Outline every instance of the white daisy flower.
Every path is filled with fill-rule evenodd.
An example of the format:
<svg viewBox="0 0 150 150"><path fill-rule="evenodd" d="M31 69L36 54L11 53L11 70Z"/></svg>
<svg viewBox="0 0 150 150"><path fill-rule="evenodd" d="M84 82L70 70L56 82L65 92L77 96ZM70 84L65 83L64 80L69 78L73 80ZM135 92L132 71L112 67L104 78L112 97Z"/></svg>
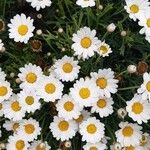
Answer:
<svg viewBox="0 0 150 150"><path fill-rule="evenodd" d="M4 46L4 45L1 39L0 40L0 51L2 51L2 50ZM0 78L1 78L1 77L0 76Z"/></svg>
<svg viewBox="0 0 150 150"><path fill-rule="evenodd" d="M12 94L12 90L10 86L10 83L9 82L0 80L0 103L4 101L4 100L8 100Z"/></svg>
<svg viewBox="0 0 150 150"><path fill-rule="evenodd" d="M150 74L146 72L146 73L143 74L143 78L144 82L143 83L139 89L136 91L140 94L142 94L142 99L145 100L149 99L150 102Z"/></svg>
<svg viewBox="0 0 150 150"><path fill-rule="evenodd" d="M136 121L140 124L142 124L142 122L147 123L150 118L150 102L149 104L147 100L142 100L142 96L140 95L135 94L131 101L127 101L126 104L127 104L126 109L128 113L129 117L130 117L135 121Z"/></svg>
<svg viewBox="0 0 150 150"><path fill-rule="evenodd" d="M5 101L1 103L0 104L0 116L1 118L4 114L3 108L3 104Z"/></svg>
<svg viewBox="0 0 150 150"><path fill-rule="evenodd" d="M35 7L38 12L41 8L44 9L47 5L47 7L51 6L51 2L52 4L51 0L27 0L25 1L30 2L32 7L33 7L34 9Z"/></svg>
<svg viewBox="0 0 150 150"><path fill-rule="evenodd" d="M22 120L22 119L25 115L25 111L23 107L20 103L18 99L18 96L14 94L9 98L10 99L3 104L4 109L3 107L4 114L6 118L11 119L14 121L17 121Z"/></svg>
<svg viewBox="0 0 150 150"><path fill-rule="evenodd" d="M147 34L145 38L150 44L150 35L148 36Z"/></svg>
<svg viewBox="0 0 150 150"><path fill-rule="evenodd" d="M64 57L56 61L54 65L54 73L56 74L57 78L63 81L69 82L67 81L72 81L78 78L78 77L80 66L78 65L78 61L75 61L73 57L69 57L65 55Z"/></svg>
<svg viewBox="0 0 150 150"><path fill-rule="evenodd" d="M37 139L38 135L40 135L41 131L41 129L39 125L39 121L38 123L35 119L29 118L31 119L25 120L21 123L20 122L20 126L18 130L17 129L17 134L24 136L29 142L35 140L33 139Z"/></svg>
<svg viewBox="0 0 150 150"><path fill-rule="evenodd" d="M33 32L35 28L33 25L33 19L30 18L32 17L26 17L25 14L18 15L18 13L15 17L14 15L14 18L9 21L12 23L8 24L9 29L10 27L9 32L9 38L14 39L15 42L22 42L27 43L29 39L33 36Z"/></svg>
<svg viewBox="0 0 150 150"><path fill-rule="evenodd" d="M8 131L12 131L17 132L18 128L19 130L20 124L23 120L19 121L6 120L4 124L3 125L4 128Z"/></svg>
<svg viewBox="0 0 150 150"><path fill-rule="evenodd" d="M76 3L78 5L82 7L83 8L87 7L91 7L95 6L95 0L77 0Z"/></svg>
<svg viewBox="0 0 150 150"><path fill-rule="evenodd" d="M32 142L30 148L29 146L29 150L50 150L51 148L45 140L44 142L40 140L36 140L38 141L34 141Z"/></svg>
<svg viewBox="0 0 150 150"><path fill-rule="evenodd" d="M6 74L3 72L1 68L0 69L0 81L5 81L6 77ZM1 46L0 48L1 50Z"/></svg>
<svg viewBox="0 0 150 150"><path fill-rule="evenodd" d="M82 122L79 126L80 130L79 131L82 136L82 141L85 141L91 143L96 143L102 141L100 140L104 137L104 133L105 127L104 129L104 124L102 123L94 117L90 117L92 118L88 118L87 120Z"/></svg>
<svg viewBox="0 0 150 150"><path fill-rule="evenodd" d="M135 21L138 19L142 18L145 10L146 9L149 7L150 3L149 4L148 0L125 0L126 2L126 6L124 7L126 10L128 14L129 12L129 17Z"/></svg>
<svg viewBox="0 0 150 150"><path fill-rule="evenodd" d="M58 102L56 105L57 111L58 111L58 115L60 118L64 118L66 120L70 120L74 118L77 119L81 113L80 111L83 109L76 103L75 102L71 96L69 95L64 95Z"/></svg>
<svg viewBox="0 0 150 150"><path fill-rule="evenodd" d="M97 44L98 46L97 52L100 56L104 57L109 56L110 53L112 53L112 51L109 45L105 43L105 41L101 42Z"/></svg>
<svg viewBox="0 0 150 150"><path fill-rule="evenodd" d="M141 150L150 150L150 135L146 133L145 132L142 136L142 137L140 141L140 146Z"/></svg>
<svg viewBox="0 0 150 150"><path fill-rule="evenodd" d="M57 99L61 99L63 89L64 85L57 79L53 76L45 76L41 81L37 88L37 95L41 97L46 102L51 102L49 101L53 102Z"/></svg>
<svg viewBox="0 0 150 150"><path fill-rule="evenodd" d="M72 40L74 43L72 44L72 48L74 51L75 53L73 54L83 58L84 59L88 59L88 58L93 56L95 51L97 51L98 48L97 45L99 42L98 38L94 36L96 36L96 30L91 30L91 29L87 27L82 27L84 28L79 28L81 29L77 31L77 34L73 34L73 36Z"/></svg>
<svg viewBox="0 0 150 150"><path fill-rule="evenodd" d="M38 109L40 109L41 104L39 100L40 100L40 97L37 96L35 91L33 90L29 90L25 89L21 91L18 95L20 103L24 106L25 111L29 112L27 113L33 112L33 113Z"/></svg>
<svg viewBox="0 0 150 150"><path fill-rule="evenodd" d="M106 97L110 98L111 97L111 93L113 93L113 94L117 92L117 90L118 84L117 86L118 80L116 79L114 79L114 72L110 69L112 68L107 68L109 69L100 69L99 68L98 73L94 72L91 73L91 76L92 78L95 82L97 86L98 88L99 86L99 92L102 97L106 96Z"/></svg>
<svg viewBox="0 0 150 150"><path fill-rule="evenodd" d="M85 143L87 144L83 146L83 150L106 150L107 148L108 147L104 144L100 142L98 143L93 144L91 143Z"/></svg>
<svg viewBox="0 0 150 150"><path fill-rule="evenodd" d="M149 39L150 37L150 12L149 14L150 10L150 6L149 5L148 9L146 9L142 18L141 17L138 23L139 25L143 27L140 31L140 34L144 34L145 32L146 38L147 39Z"/></svg>
<svg viewBox="0 0 150 150"><path fill-rule="evenodd" d="M121 145L122 147L126 146L125 147L133 145L132 146L140 145L139 144L139 142L142 136L142 127L137 124L130 123L126 122L121 122L119 125L119 127L122 129L119 129L119 130L115 132L117 140Z"/></svg>
<svg viewBox="0 0 150 150"><path fill-rule="evenodd" d="M112 106L114 103L111 97L109 98L104 97L100 97L98 101L95 103L93 105L91 109L91 112L94 113L94 112L99 113L99 115L101 118L106 117L113 113L113 107Z"/></svg>
<svg viewBox="0 0 150 150"><path fill-rule="evenodd" d="M76 122L76 123L80 124L84 121L91 117L90 115L92 114L86 110L82 110L81 113L78 118L74 119Z"/></svg>
<svg viewBox="0 0 150 150"><path fill-rule="evenodd" d="M88 107L92 106L93 103L96 102L99 96L99 91L94 81L88 78L85 79L81 78L78 80L77 80L73 87L73 88L70 89L70 93L75 102L78 103L81 107L86 106L84 107Z"/></svg>
<svg viewBox="0 0 150 150"><path fill-rule="evenodd" d="M53 135L53 137L54 137L58 140L59 140L63 141L68 140L72 138L73 138L73 135L74 137L76 133L78 128L76 122L73 120L67 121L62 118L60 118L56 116L55 116L53 121L50 125L50 129Z"/></svg>
<svg viewBox="0 0 150 150"><path fill-rule="evenodd" d="M22 82L20 86L21 89L28 88L28 89L30 88L34 89L33 88L35 89L37 86L43 75L42 69L38 66L34 65L33 66L30 62L29 64L27 64L23 67L19 69L20 71L20 73L18 75L19 78Z"/></svg>
<svg viewBox="0 0 150 150"><path fill-rule="evenodd" d="M6 144L6 149L9 150L28 150L29 144L27 141L27 140L24 136L16 134L14 135L9 137L8 142L7 146Z"/></svg>

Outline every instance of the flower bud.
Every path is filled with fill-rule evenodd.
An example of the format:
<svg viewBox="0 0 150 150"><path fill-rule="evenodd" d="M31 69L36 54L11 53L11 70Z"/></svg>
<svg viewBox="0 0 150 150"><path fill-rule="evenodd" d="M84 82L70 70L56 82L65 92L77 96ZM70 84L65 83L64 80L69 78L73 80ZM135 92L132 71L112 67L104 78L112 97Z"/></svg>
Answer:
<svg viewBox="0 0 150 150"><path fill-rule="evenodd" d="M117 26L113 23L109 24L107 27L107 31L110 32L110 33L115 31L116 27Z"/></svg>

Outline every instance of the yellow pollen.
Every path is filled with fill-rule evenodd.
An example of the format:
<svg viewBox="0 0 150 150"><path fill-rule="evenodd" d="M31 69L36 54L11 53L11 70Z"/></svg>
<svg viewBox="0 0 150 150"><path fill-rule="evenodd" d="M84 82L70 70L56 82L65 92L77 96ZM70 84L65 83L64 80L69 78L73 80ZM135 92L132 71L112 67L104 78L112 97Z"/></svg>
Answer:
<svg viewBox="0 0 150 150"><path fill-rule="evenodd" d="M143 109L143 104L139 103L141 102L137 102L133 104L132 107L132 112L136 113L134 114L138 114L142 113L144 108Z"/></svg>
<svg viewBox="0 0 150 150"><path fill-rule="evenodd" d="M140 146L144 147L148 142L148 140L146 136L144 135L142 135L142 139L140 141Z"/></svg>
<svg viewBox="0 0 150 150"><path fill-rule="evenodd" d="M5 96L8 92L7 87L3 86L1 86L0 89L0 96Z"/></svg>
<svg viewBox="0 0 150 150"><path fill-rule="evenodd" d="M32 134L35 130L35 128L33 124L28 124L23 126L26 128L24 128L26 133L28 134Z"/></svg>
<svg viewBox="0 0 150 150"><path fill-rule="evenodd" d="M54 84L52 83L50 83L46 85L45 88L46 93L51 94L53 94L56 90L56 88Z"/></svg>
<svg viewBox="0 0 150 150"><path fill-rule="evenodd" d="M126 126L122 131L123 136L127 137L131 137L132 136L134 131L132 127L128 126Z"/></svg>
<svg viewBox="0 0 150 150"><path fill-rule="evenodd" d="M34 99L33 96L27 96L25 100L28 105L32 105L34 103Z"/></svg>
<svg viewBox="0 0 150 150"><path fill-rule="evenodd" d="M14 123L12 129L13 127L13 131L16 131L19 127L20 126L19 123Z"/></svg>
<svg viewBox="0 0 150 150"><path fill-rule="evenodd" d="M108 52L108 48L105 46L101 46L99 49L101 53L102 51L102 54L106 54Z"/></svg>
<svg viewBox="0 0 150 150"><path fill-rule="evenodd" d="M94 134L97 130L97 126L96 128L95 124L89 124L87 127L87 132L91 134Z"/></svg>
<svg viewBox="0 0 150 150"><path fill-rule="evenodd" d="M27 74L26 77L26 81L29 83L33 83L37 81L37 75L34 73L31 72Z"/></svg>
<svg viewBox="0 0 150 150"><path fill-rule="evenodd" d="M20 111L21 109L21 108L18 101L16 101L12 103L11 106L12 110L16 112Z"/></svg>
<svg viewBox="0 0 150 150"><path fill-rule="evenodd" d="M90 147L90 149L88 150L99 150L95 147Z"/></svg>
<svg viewBox="0 0 150 150"><path fill-rule="evenodd" d="M82 99L86 99L90 97L90 90L87 88L81 88L79 92L79 94Z"/></svg>
<svg viewBox="0 0 150 150"><path fill-rule="evenodd" d="M46 145L41 145L41 143L37 145L36 150L46 150Z"/></svg>
<svg viewBox="0 0 150 150"><path fill-rule="evenodd" d="M71 101L67 101L64 105L64 109L69 112L73 110L74 106L74 105Z"/></svg>
<svg viewBox="0 0 150 150"><path fill-rule="evenodd" d="M69 127L69 123L66 121L63 121L59 122L58 126L61 131L67 131Z"/></svg>
<svg viewBox="0 0 150 150"><path fill-rule="evenodd" d="M97 103L97 106L100 108L105 108L107 104L107 103L105 99L99 99Z"/></svg>
<svg viewBox="0 0 150 150"><path fill-rule="evenodd" d="M18 33L22 36L26 35L28 31L28 26L26 25L20 25L18 28Z"/></svg>
<svg viewBox="0 0 150 150"><path fill-rule="evenodd" d="M90 38L88 37L83 37L85 38L81 39L81 46L84 48L89 48L91 46L92 42Z"/></svg>
<svg viewBox="0 0 150 150"><path fill-rule="evenodd" d="M136 149L132 146L128 146L130 147L126 147L125 150L134 150Z"/></svg>
<svg viewBox="0 0 150 150"><path fill-rule="evenodd" d="M25 146L25 142L23 140L19 140L17 141L15 147L16 145L16 150L23 150Z"/></svg>
<svg viewBox="0 0 150 150"><path fill-rule="evenodd" d="M1 102L0 105L0 110L2 110L3 106Z"/></svg>
<svg viewBox="0 0 150 150"><path fill-rule="evenodd" d="M147 25L150 29L150 18L148 19L147 20Z"/></svg>
<svg viewBox="0 0 150 150"><path fill-rule="evenodd" d="M146 85L147 91L150 92L150 81L148 81Z"/></svg>
<svg viewBox="0 0 150 150"><path fill-rule="evenodd" d="M75 120L77 123L81 123L82 122L84 118L82 114L76 119Z"/></svg>
<svg viewBox="0 0 150 150"><path fill-rule="evenodd" d="M132 13L138 13L139 11L139 6L135 4L134 4L130 6L130 9Z"/></svg>
<svg viewBox="0 0 150 150"><path fill-rule="evenodd" d="M73 67L70 63L66 63L62 66L64 67L62 68L65 73L71 73L73 69Z"/></svg>
<svg viewBox="0 0 150 150"><path fill-rule="evenodd" d="M97 86L100 86L98 87L102 89L106 88L107 84L107 80L104 78L98 78L96 81Z"/></svg>

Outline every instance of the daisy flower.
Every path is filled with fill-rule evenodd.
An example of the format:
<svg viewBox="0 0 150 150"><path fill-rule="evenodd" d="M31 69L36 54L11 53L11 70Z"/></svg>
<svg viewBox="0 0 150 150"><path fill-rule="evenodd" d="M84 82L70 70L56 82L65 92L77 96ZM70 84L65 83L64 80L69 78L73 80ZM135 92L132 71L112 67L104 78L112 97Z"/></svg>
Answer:
<svg viewBox="0 0 150 150"><path fill-rule="evenodd" d="M94 72L91 73L91 76L93 80L94 80L96 84L99 89L99 92L102 97L104 97L104 96L109 98L111 97L111 93L113 93L113 94L117 92L117 90L118 84L117 86L118 80L116 79L114 79L114 72L110 69L112 68L107 68L109 69L100 69L99 68L98 73Z"/></svg>
<svg viewBox="0 0 150 150"><path fill-rule="evenodd" d="M119 129L119 130L115 132L117 140L117 142L119 142L123 148L125 145L125 147L133 145L132 146L140 145L139 144L139 142L142 136L142 127L137 124L130 123L126 122L121 122L119 125L119 127L122 129Z"/></svg>
<svg viewBox="0 0 150 150"><path fill-rule="evenodd" d="M14 39L15 42L22 42L27 43L29 39L33 36L33 32L35 28L33 25L33 19L30 18L32 17L26 17L25 14L18 15L18 13L15 17L14 15L14 18L9 21L12 23L8 24L9 29L10 27L9 32L9 38Z"/></svg>
<svg viewBox="0 0 150 150"><path fill-rule="evenodd" d="M18 130L17 129L17 134L24 136L29 142L35 140L33 139L37 139L38 135L40 135L41 131L41 129L39 125L39 121L38 123L35 119L29 118L31 119L25 120L21 123L20 122L20 126Z"/></svg>
<svg viewBox="0 0 150 150"><path fill-rule="evenodd" d="M142 99L145 100L149 99L150 102L150 74L146 72L146 73L143 74L143 78L144 82L143 83L139 89L136 91L140 94L142 94Z"/></svg>
<svg viewBox="0 0 150 150"><path fill-rule="evenodd" d="M9 82L0 80L0 103L4 101L4 100L8 100L12 94L12 90L10 86L10 83Z"/></svg>
<svg viewBox="0 0 150 150"><path fill-rule="evenodd" d="M64 95L58 102L56 105L57 111L58 111L58 115L60 118L64 118L66 120L70 120L74 118L75 118L77 119L81 113L79 112L83 109L82 108L78 106L70 95Z"/></svg>
<svg viewBox="0 0 150 150"><path fill-rule="evenodd" d="M21 119L25 116L25 112L22 105L20 103L18 99L18 96L14 94L9 98L10 99L3 104L4 109L3 107L4 114L6 118L11 119L14 121L23 120Z"/></svg>
<svg viewBox="0 0 150 150"><path fill-rule="evenodd" d="M104 97L100 97L98 101L95 103L93 105L91 109L91 112L94 113L94 112L99 113L99 115L101 118L106 117L113 113L113 107L112 106L114 103L111 97L109 98Z"/></svg>
<svg viewBox="0 0 150 150"><path fill-rule="evenodd" d="M6 120L4 124L3 125L4 128L8 131L12 131L17 132L18 128L19 130L20 124L23 120L19 121Z"/></svg>
<svg viewBox="0 0 150 150"><path fill-rule="evenodd" d="M64 85L57 79L53 76L45 76L41 81L37 88L37 95L41 97L46 102L50 102L50 101L54 102L57 99L61 99L63 89Z"/></svg>
<svg viewBox="0 0 150 150"><path fill-rule="evenodd" d="M104 42L106 41L102 42L99 42L98 45L97 53L101 56L104 57L109 56L110 53L112 53L112 51L109 45Z"/></svg>
<svg viewBox="0 0 150 150"><path fill-rule="evenodd" d="M107 148L108 147L104 144L100 142L98 143L93 144L91 143L85 143L87 144L83 146L83 150L106 150Z"/></svg>
<svg viewBox="0 0 150 150"><path fill-rule="evenodd" d="M76 81L76 83L72 86L74 87L70 89L70 93L75 102L79 104L81 107L86 106L84 107L88 107L92 106L93 103L96 102L99 96L99 91L94 81L88 78L85 79L81 78L80 79Z"/></svg>
<svg viewBox="0 0 150 150"><path fill-rule="evenodd" d="M148 37L148 34L145 38L150 44L150 34Z"/></svg>
<svg viewBox="0 0 150 150"><path fill-rule="evenodd" d="M140 124L142 124L142 122L147 123L150 118L150 102L149 104L147 100L142 100L142 96L140 95L135 94L131 101L126 102L127 105L126 108L127 111L129 116L130 117L135 121L136 121Z"/></svg>
<svg viewBox="0 0 150 150"><path fill-rule="evenodd" d="M91 143L96 143L102 141L100 140L104 137L104 133L105 127L104 129L104 124L102 123L94 117L90 117L92 118L88 118L85 122L84 120L79 126L80 131L79 129L79 131L82 136L82 141L85 141Z"/></svg>
<svg viewBox="0 0 150 150"><path fill-rule="evenodd" d="M79 31L77 31L77 34L73 34L73 36L72 40L74 43L72 45L72 49L73 49L75 53L73 54L81 57L83 57L83 59L88 59L88 58L93 56L95 51L97 51L98 47L97 48L97 43L99 43L99 41L97 37L95 37L96 35L96 30L91 30L91 29L87 27L83 27L82 29L81 27Z"/></svg>
<svg viewBox="0 0 150 150"><path fill-rule="evenodd" d="M73 120L67 121L62 118L60 118L56 116L55 116L53 121L50 125L50 129L53 135L53 137L54 137L58 140L59 140L63 141L71 139L74 135L75 136L76 133L78 128L76 122Z"/></svg>
<svg viewBox="0 0 150 150"><path fill-rule="evenodd" d="M78 5L82 7L83 8L87 7L91 7L95 6L95 0L77 0L76 3Z"/></svg>
<svg viewBox="0 0 150 150"><path fill-rule="evenodd" d="M145 132L142 136L142 137L140 141L140 146L141 150L149 150L150 148L150 135L146 133Z"/></svg>
<svg viewBox="0 0 150 150"><path fill-rule="evenodd" d="M41 98L37 96L35 91L33 90L29 90L25 89L23 90L18 94L19 100L22 105L23 106L24 106L25 111L29 112L28 113L32 112L34 113L38 108L39 110L41 105L39 101L40 99Z"/></svg>
<svg viewBox="0 0 150 150"><path fill-rule="evenodd" d="M149 4L148 0L125 0L126 2L126 6L124 7L126 10L128 14L129 12L129 17L135 21L138 19L142 18L145 10L146 9L149 7L150 3Z"/></svg>
<svg viewBox="0 0 150 150"><path fill-rule="evenodd" d="M18 75L19 78L22 82L20 86L21 89L28 88L28 89L30 88L34 89L33 88L35 89L37 86L43 75L42 69L38 66L34 65L33 66L30 62L29 64L27 64L23 67L19 69L20 71L20 73Z"/></svg>
<svg viewBox="0 0 150 150"><path fill-rule="evenodd" d="M9 137L8 142L7 146L6 144L6 149L9 150L28 150L29 144L27 141L27 140L24 136L16 134L14 135Z"/></svg>
<svg viewBox="0 0 150 150"><path fill-rule="evenodd" d="M51 0L25 0L30 3L31 3L31 5L34 9L35 7L38 12L41 8L44 9L47 5L47 7L51 6L51 2L52 4Z"/></svg>
<svg viewBox="0 0 150 150"><path fill-rule="evenodd" d="M0 103L0 116L1 118L4 114L3 109L3 104L5 102Z"/></svg>
<svg viewBox="0 0 150 150"><path fill-rule="evenodd" d="M6 77L6 75L2 70L0 67L0 81L5 81ZM0 49L1 49L1 48L0 47Z"/></svg>
<svg viewBox="0 0 150 150"><path fill-rule="evenodd" d="M29 146L29 150L50 150L51 148L48 144L47 142L44 142L40 140L36 140L38 141L34 141L32 142L30 148Z"/></svg>
<svg viewBox="0 0 150 150"><path fill-rule="evenodd" d="M54 65L54 73L56 74L57 78L63 81L69 82L67 81L72 81L78 78L78 77L80 66L78 65L78 61L75 61L73 57L69 57L65 55L64 57L56 61Z"/></svg>

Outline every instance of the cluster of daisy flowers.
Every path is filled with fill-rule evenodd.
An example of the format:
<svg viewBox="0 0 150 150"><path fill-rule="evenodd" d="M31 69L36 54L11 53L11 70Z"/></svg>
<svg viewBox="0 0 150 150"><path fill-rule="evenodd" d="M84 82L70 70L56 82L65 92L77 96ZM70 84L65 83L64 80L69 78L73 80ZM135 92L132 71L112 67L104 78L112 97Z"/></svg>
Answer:
<svg viewBox="0 0 150 150"><path fill-rule="evenodd" d="M145 38L150 44L150 4L149 0L124 0L126 1L126 5L125 8L128 13L129 13L129 17L135 21L138 21L139 26L143 27L142 28L140 31L140 34L145 34Z"/></svg>

